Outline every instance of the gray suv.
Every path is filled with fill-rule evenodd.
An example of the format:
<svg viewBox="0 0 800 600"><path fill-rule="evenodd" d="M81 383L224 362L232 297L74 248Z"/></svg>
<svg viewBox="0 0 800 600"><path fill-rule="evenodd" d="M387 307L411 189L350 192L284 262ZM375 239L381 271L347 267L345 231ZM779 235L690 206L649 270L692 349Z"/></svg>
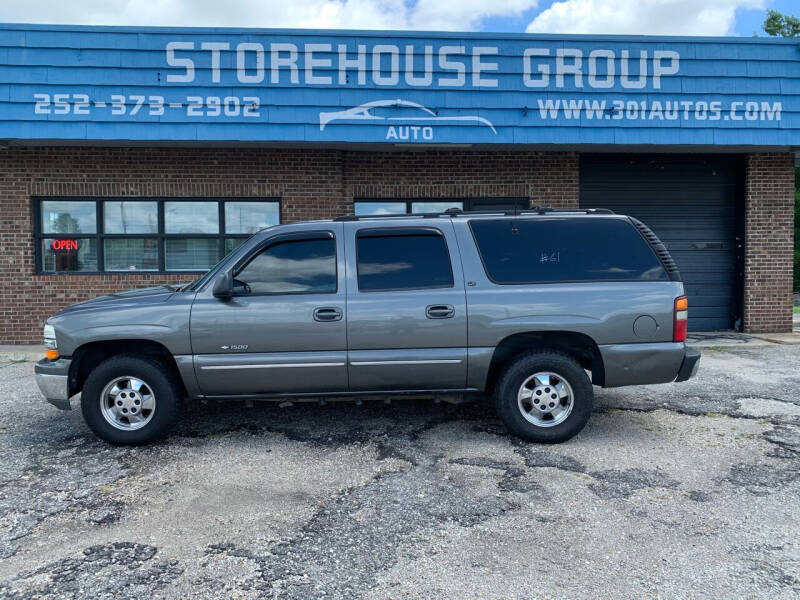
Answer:
<svg viewBox="0 0 800 600"><path fill-rule="evenodd" d="M507 429L527 441L561 443L580 432L591 415L594 385L609 387L682 381L694 376L700 355L686 346L687 303L677 266L656 236L642 222L604 210L561 211L541 208L515 213L448 213L383 217L351 217L278 226L257 233L199 279L185 286L166 286L107 295L66 308L47 320L44 333L47 357L35 366L37 382L45 397L58 408L69 409L71 397L80 392L83 417L98 437L115 444L143 444L166 435L177 421L182 401L204 399L290 399L387 394L490 394Z"/></svg>

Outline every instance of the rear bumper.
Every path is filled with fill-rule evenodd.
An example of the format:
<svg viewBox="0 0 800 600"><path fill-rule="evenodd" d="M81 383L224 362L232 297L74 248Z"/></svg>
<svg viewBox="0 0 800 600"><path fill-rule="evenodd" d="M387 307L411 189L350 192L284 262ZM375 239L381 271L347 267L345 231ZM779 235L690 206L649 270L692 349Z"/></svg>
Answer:
<svg viewBox="0 0 800 600"><path fill-rule="evenodd" d="M34 368L36 382L41 392L47 401L60 409L66 410L70 410L69 395L69 371L71 360L63 357L53 361L47 359L37 362Z"/></svg>
<svg viewBox="0 0 800 600"><path fill-rule="evenodd" d="M674 381L679 382L685 381L695 376L697 372L701 355L698 351L687 347L686 352L677 377Z"/></svg>
<svg viewBox="0 0 800 600"><path fill-rule="evenodd" d="M687 380L696 373L700 354L695 350L686 348L683 343L663 342L665 343L647 343L604 345L598 347L603 359L605 374L604 387L613 387L665 383Z"/></svg>

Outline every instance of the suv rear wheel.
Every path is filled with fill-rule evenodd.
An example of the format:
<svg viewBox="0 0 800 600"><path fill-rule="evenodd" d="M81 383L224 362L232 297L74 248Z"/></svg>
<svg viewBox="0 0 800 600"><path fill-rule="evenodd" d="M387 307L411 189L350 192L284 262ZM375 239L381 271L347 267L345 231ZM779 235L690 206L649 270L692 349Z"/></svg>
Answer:
<svg viewBox="0 0 800 600"><path fill-rule="evenodd" d="M495 403L498 414L511 432L528 441L544 443L557 443L570 439L583 429L591 415L593 399L592 385L582 367L570 356L554 351L537 351L521 355L508 364L501 374L495 389Z"/></svg>
<svg viewBox="0 0 800 600"><path fill-rule="evenodd" d="M160 362L149 357L130 355L119 355L108 359L98 365L88 376L81 395L81 405L85 421L97 436L110 443L120 445L139 445L149 443L166 435L173 427L178 419L182 394L174 374Z"/></svg>

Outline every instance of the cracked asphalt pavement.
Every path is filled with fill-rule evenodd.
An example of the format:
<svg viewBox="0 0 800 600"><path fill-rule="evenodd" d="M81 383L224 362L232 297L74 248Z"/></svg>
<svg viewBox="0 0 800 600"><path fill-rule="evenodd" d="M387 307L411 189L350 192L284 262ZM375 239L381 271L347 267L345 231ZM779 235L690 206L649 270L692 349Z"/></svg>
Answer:
<svg viewBox="0 0 800 600"><path fill-rule="evenodd" d="M729 598L798 598L800 583L800 346L771 345L755 347L705 348L698 377L687 383L596 391L596 411L584 432L558 447L527 444L509 436L488 404L447 405L418 400L290 406L230 403L185 406L179 429L164 442L144 448L114 448L94 438L77 411L61 412L42 401L29 363L0 362L0 599L57 598L209 598L364 599Z"/></svg>

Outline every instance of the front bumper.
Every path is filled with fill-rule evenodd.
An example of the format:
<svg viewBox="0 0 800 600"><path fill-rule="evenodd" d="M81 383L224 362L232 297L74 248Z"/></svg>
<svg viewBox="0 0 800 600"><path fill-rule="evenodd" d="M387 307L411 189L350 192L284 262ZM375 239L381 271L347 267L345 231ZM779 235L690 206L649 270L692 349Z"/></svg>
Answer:
<svg viewBox="0 0 800 600"><path fill-rule="evenodd" d="M34 368L36 382L39 388L46 400L58 408L64 410L70 410L69 393L69 372L71 360L66 358L61 358L52 361L45 359L37 362Z"/></svg>

